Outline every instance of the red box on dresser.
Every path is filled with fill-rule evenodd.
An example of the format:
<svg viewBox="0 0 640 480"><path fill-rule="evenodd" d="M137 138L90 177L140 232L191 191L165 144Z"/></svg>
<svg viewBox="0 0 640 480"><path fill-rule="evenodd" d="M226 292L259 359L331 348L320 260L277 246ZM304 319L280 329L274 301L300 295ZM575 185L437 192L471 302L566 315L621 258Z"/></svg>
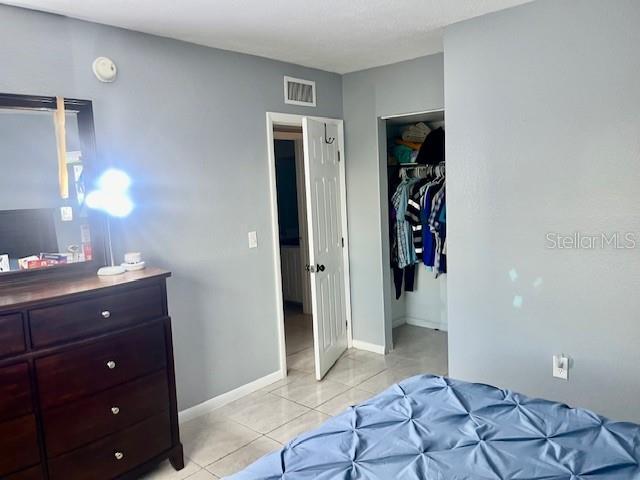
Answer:
<svg viewBox="0 0 640 480"><path fill-rule="evenodd" d="M133 480L164 459L169 459L176 470L183 468L183 454L179 436L170 316L167 309L166 280L171 273L151 268L114 277L80 276L47 281L3 286L0 298L0 453L0 478L11 480Z"/></svg>

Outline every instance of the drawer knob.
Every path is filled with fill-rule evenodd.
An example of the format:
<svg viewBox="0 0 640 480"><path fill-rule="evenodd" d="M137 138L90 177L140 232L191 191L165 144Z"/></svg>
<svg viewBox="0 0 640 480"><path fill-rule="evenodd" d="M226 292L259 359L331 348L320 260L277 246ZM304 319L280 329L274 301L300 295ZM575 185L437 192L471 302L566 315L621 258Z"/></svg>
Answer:
<svg viewBox="0 0 640 480"><path fill-rule="evenodd" d="M116 460L122 460L124 458L124 454L121 452L115 452L114 457L115 455Z"/></svg>
<svg viewBox="0 0 640 480"><path fill-rule="evenodd" d="M115 406L111 408L111 411L113 415L118 415L120 411L119 407Z"/></svg>
<svg viewBox="0 0 640 480"><path fill-rule="evenodd" d="M106 319L110 318L111 314L112 313L108 310L106 310L101 312L101 316L105 319Z"/></svg>
<svg viewBox="0 0 640 480"><path fill-rule="evenodd" d="M116 365L116 362L114 361L108 361L106 364L109 369L115 369Z"/></svg>

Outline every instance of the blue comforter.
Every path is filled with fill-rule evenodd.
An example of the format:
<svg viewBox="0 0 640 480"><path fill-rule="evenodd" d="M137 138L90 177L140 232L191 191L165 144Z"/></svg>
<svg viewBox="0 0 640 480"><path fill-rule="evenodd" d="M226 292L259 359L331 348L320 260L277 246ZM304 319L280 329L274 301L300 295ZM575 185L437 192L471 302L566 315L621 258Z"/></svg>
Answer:
<svg viewBox="0 0 640 480"><path fill-rule="evenodd" d="M485 385L468 383L437 376L424 375L411 378L392 386L384 392L328 421L315 430L300 435L280 450L264 457L231 478L235 480L262 479L408 479L448 480L457 479L543 479L548 480L609 479L613 480L640 479L640 426L630 423L612 422L586 410L576 409L554 402L529 398L519 394Z"/></svg>

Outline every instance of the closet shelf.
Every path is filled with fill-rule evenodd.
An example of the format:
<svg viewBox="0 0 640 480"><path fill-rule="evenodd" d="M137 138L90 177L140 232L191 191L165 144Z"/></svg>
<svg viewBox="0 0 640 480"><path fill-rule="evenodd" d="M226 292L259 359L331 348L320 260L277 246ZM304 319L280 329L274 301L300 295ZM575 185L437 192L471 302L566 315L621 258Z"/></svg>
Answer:
<svg viewBox="0 0 640 480"><path fill-rule="evenodd" d="M420 166L421 164L414 162L410 163L398 164L393 165L391 164L387 164L388 168L402 168L411 167Z"/></svg>

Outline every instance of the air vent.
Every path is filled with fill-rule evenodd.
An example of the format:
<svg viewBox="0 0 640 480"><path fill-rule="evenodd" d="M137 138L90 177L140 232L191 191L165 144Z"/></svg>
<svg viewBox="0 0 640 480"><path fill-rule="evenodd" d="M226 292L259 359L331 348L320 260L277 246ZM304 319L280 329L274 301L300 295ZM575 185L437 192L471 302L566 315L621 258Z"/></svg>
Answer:
<svg viewBox="0 0 640 480"><path fill-rule="evenodd" d="M285 103L288 104L316 107L316 99L315 82L313 81L306 80L284 76L284 95Z"/></svg>

